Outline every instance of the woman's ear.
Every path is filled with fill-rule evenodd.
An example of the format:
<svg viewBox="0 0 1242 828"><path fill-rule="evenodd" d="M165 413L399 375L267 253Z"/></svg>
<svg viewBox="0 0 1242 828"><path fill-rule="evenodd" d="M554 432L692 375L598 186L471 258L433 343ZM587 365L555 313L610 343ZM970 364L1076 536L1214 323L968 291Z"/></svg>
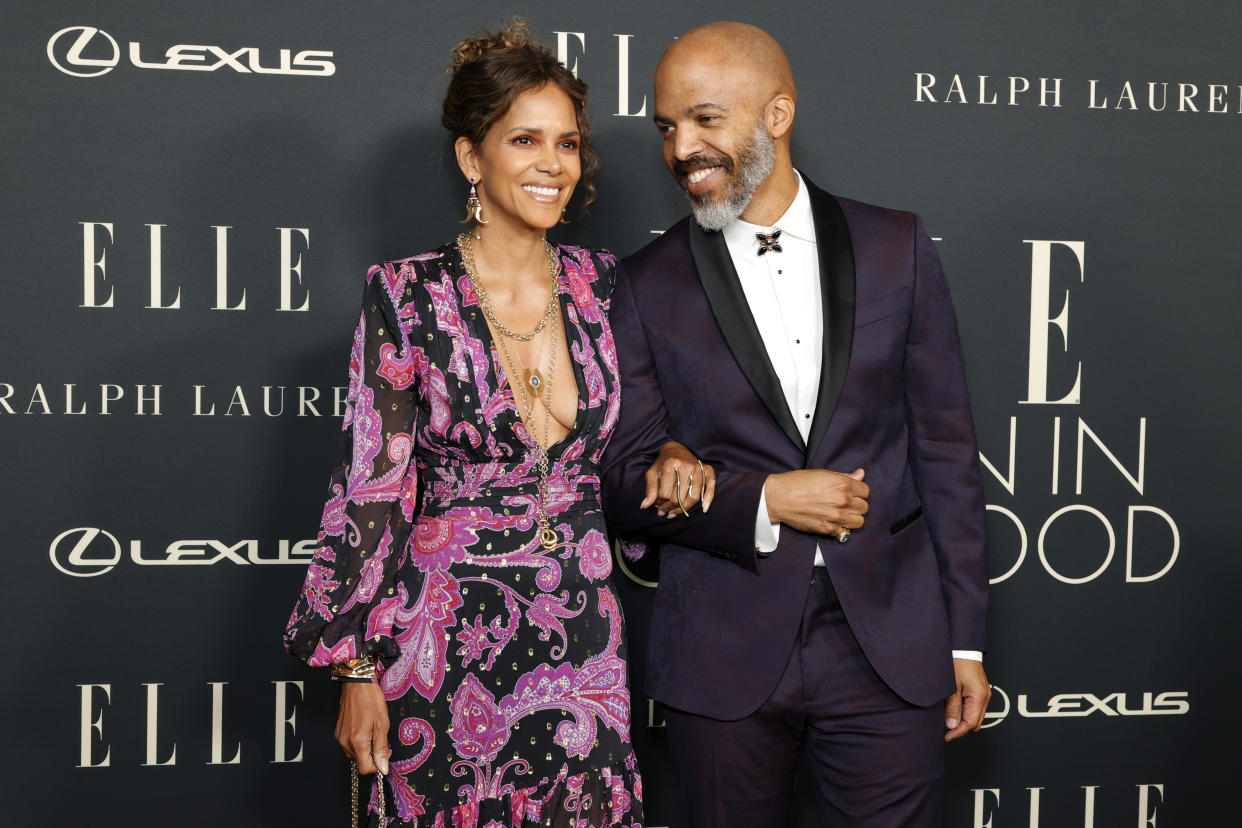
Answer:
<svg viewBox="0 0 1242 828"><path fill-rule="evenodd" d="M479 168L477 151L473 143L464 135L456 139L454 143L454 151L460 169L464 176L473 183L481 179Z"/></svg>

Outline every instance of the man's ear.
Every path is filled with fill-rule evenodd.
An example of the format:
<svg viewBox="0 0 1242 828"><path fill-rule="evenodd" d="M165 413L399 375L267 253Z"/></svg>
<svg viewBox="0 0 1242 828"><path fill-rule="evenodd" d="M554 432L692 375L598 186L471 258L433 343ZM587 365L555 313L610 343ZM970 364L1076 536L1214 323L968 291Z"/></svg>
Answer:
<svg viewBox="0 0 1242 828"><path fill-rule="evenodd" d="M793 125L796 107L796 103L790 95L782 93L772 98L764 108L764 117L769 133L775 141L788 135Z"/></svg>

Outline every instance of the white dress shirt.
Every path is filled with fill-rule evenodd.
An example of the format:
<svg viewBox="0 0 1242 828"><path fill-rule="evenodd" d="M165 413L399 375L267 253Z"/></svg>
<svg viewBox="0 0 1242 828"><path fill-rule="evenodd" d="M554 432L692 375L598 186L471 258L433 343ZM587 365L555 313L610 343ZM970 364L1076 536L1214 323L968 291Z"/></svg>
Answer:
<svg viewBox="0 0 1242 828"><path fill-rule="evenodd" d="M802 439L807 442L815 414L823 356L823 321L818 249L809 194L801 176L794 172L799 186L795 198L773 227L763 227L737 219L724 228L722 232L744 294ZM769 521L765 490L761 495L755 522L755 545L759 554L770 554L779 544L780 526ZM759 255L760 244L756 233L770 234L779 228L782 232L779 240L782 250ZM953 657L982 660L981 652L953 650ZM823 555L817 544L814 565L825 567Z"/></svg>

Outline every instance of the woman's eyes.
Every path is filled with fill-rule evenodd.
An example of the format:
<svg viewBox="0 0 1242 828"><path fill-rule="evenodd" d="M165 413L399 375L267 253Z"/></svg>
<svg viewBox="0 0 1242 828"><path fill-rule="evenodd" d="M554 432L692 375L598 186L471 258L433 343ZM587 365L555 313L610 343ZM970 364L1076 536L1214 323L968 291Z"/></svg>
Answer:
<svg viewBox="0 0 1242 828"><path fill-rule="evenodd" d="M537 143L532 136L518 136L512 139L513 144L521 146L533 146ZM557 145L561 149L576 152L580 149L580 143L576 140L566 140Z"/></svg>

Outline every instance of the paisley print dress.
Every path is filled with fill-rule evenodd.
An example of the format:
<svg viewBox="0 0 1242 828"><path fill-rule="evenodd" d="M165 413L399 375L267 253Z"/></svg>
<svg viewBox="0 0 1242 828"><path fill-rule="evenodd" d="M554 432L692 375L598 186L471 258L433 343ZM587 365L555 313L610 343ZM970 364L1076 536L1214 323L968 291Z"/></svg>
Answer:
<svg viewBox="0 0 1242 828"><path fill-rule="evenodd" d="M390 716L390 775L371 791L371 813L385 795L390 825L469 828L641 826L641 782L629 739L630 710L623 617L609 579L613 560L599 501L599 462L620 413L616 356L607 314L617 261L609 251L559 246L558 294L579 397L576 423L566 437L549 449L547 510L561 543L548 551L537 540L538 471L533 443L520 418L494 343L454 245L370 269L351 354L341 462L332 475L317 548L286 632L286 648L314 665L329 665L370 653L378 655Z"/></svg>

